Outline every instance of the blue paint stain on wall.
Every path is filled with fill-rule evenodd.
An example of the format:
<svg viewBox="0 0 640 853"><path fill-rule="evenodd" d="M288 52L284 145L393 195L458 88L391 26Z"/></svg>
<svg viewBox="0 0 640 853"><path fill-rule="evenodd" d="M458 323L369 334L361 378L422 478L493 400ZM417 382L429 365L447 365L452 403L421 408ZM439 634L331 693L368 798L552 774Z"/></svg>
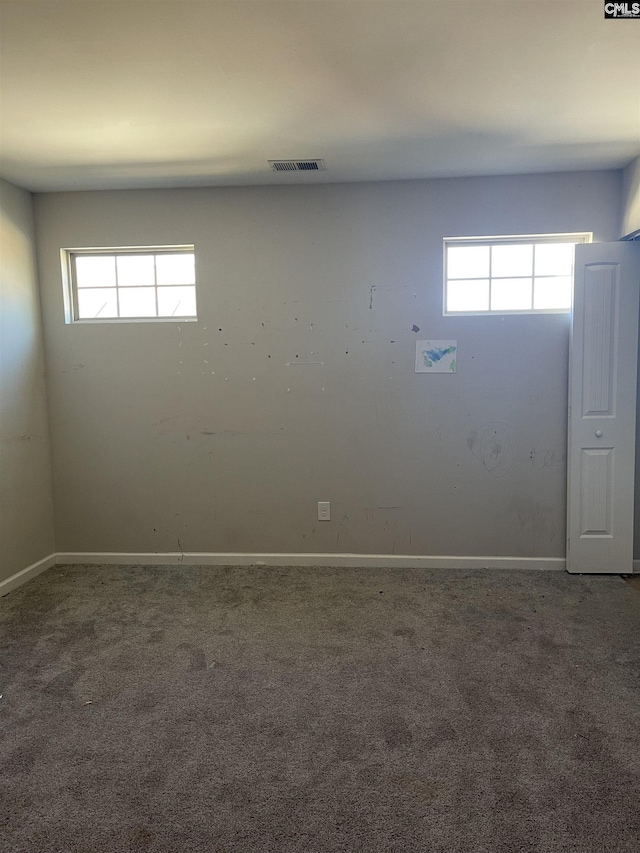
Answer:
<svg viewBox="0 0 640 853"><path fill-rule="evenodd" d="M442 373L456 373L457 340L422 340L416 342L416 355L415 370L419 373L431 372Z"/></svg>
<svg viewBox="0 0 640 853"><path fill-rule="evenodd" d="M425 366L430 367L435 363L439 362L446 356L456 352L456 346L450 346L443 348L438 347L423 351L423 355Z"/></svg>

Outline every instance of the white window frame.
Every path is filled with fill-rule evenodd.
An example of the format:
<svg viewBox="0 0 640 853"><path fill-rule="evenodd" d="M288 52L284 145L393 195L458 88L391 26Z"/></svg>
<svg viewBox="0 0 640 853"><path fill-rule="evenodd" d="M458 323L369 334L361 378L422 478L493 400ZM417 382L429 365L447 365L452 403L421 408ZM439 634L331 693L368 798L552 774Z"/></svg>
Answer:
<svg viewBox="0 0 640 853"><path fill-rule="evenodd" d="M489 308L485 310L465 311L449 311L447 307L447 287L448 283L447 266L447 247L452 246L491 246L504 244L581 243L591 243L593 237L592 232L573 232L569 233L537 234L473 237L443 237L443 316L451 317L472 316L534 315L543 314L569 314L572 307L564 308L538 309L496 310L491 310L491 265L489 271ZM523 276L520 278L532 278L535 286L535 269L532 276ZM517 275L510 278L519 278Z"/></svg>
<svg viewBox="0 0 640 853"><path fill-rule="evenodd" d="M62 249L61 254L65 323L70 324L113 324L136 323L165 323L169 322L192 323L198 320L198 316L172 316L163 315L150 317L124 317L80 318L78 310L78 290L76 276L75 259L80 256L114 256L126 254L153 255L186 253L195 255L195 246L191 244L180 245L68 248ZM180 285L196 287L196 313L197 311L197 275L194 285ZM165 286L156 284L144 287L153 287L157 297L158 287Z"/></svg>

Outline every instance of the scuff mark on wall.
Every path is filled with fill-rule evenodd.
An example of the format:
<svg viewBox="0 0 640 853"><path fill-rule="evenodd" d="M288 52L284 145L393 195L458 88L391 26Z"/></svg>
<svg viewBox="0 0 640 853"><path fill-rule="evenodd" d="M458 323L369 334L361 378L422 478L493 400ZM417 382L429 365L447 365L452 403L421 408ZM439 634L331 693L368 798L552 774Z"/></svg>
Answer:
<svg viewBox="0 0 640 853"><path fill-rule="evenodd" d="M278 436L285 432L284 427L280 427L279 430L270 429L244 430L231 429L215 430L203 430L199 431L199 435L210 436L233 436L253 435L274 436Z"/></svg>
<svg viewBox="0 0 640 853"><path fill-rule="evenodd" d="M467 444L474 457L478 459L488 473L497 478L504 477L512 468L514 461L514 443L511 429L508 424L496 423L487 425L471 431L467 440Z"/></svg>
<svg viewBox="0 0 640 853"><path fill-rule="evenodd" d="M566 453L552 449L548 449L544 451L539 451L535 448L532 448L529 454L529 458L531 462L532 467L539 470L556 467L559 465L563 466L566 462Z"/></svg>
<svg viewBox="0 0 640 853"><path fill-rule="evenodd" d="M521 530L529 533L532 548L543 548L553 542L558 533L555 521L557 515L551 507L542 504L531 497L518 495L513 495L510 501L508 514L514 516Z"/></svg>
<svg viewBox="0 0 640 853"><path fill-rule="evenodd" d="M214 435L229 435L234 436L251 434L247 431L234 430L230 429L231 430L211 431L201 431L201 435L213 436Z"/></svg>

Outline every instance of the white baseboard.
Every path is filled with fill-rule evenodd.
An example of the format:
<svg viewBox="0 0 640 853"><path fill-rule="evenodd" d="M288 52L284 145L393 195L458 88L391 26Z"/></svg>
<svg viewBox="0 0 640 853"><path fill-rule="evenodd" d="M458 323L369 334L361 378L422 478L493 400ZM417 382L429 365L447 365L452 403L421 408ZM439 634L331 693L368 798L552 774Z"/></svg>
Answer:
<svg viewBox="0 0 640 853"><path fill-rule="evenodd" d="M0 582L0 598L55 565L193 565L261 567L287 566L348 568L352 567L375 568L401 568L494 569L544 570L563 571L567 562L563 558L393 555L334 553L280 553L164 552L160 553L146 552L60 552L51 554ZM633 560L633 572L640 575L640 560Z"/></svg>
<svg viewBox="0 0 640 853"><path fill-rule="evenodd" d="M331 553L258 553L182 552L144 553L109 552L98 553L77 552L61 552L57 554L56 564L159 565L261 566L342 567L387 568L514 569L537 570L565 570L565 558L486 557L428 556Z"/></svg>
<svg viewBox="0 0 640 853"><path fill-rule="evenodd" d="M0 597L4 596L13 590L26 583L34 577L40 574L55 565L57 561L57 555L52 553L6 579L0 582Z"/></svg>
<svg viewBox="0 0 640 853"><path fill-rule="evenodd" d="M374 568L416 568L479 569L565 570L565 558L481 557L432 556L326 553L264 553L178 552L146 553L126 552L61 552L51 554L0 582L0 598L55 565L208 565L212 566L265 567L289 566L349 568L353 567ZM640 561L634 561L634 571L640 572Z"/></svg>

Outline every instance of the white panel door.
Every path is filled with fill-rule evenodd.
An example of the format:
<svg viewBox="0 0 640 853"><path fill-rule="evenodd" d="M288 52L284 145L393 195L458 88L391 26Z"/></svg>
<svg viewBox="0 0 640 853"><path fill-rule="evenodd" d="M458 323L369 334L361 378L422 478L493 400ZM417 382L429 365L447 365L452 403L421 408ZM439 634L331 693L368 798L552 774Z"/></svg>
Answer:
<svg viewBox="0 0 640 853"><path fill-rule="evenodd" d="M567 555L567 571L575 573L632 573L638 336L640 277L640 245L631 241L607 244L576 245L574 295L570 354Z"/></svg>

